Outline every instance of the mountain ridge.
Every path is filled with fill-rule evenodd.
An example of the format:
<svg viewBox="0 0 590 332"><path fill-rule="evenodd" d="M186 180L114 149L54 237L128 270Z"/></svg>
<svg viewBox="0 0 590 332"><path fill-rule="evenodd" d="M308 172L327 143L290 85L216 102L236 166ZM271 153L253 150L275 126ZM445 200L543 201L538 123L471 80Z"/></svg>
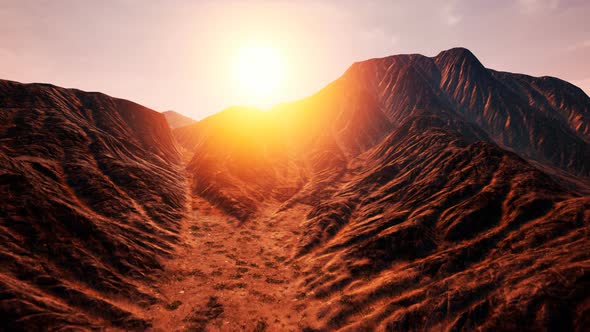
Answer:
<svg viewBox="0 0 590 332"><path fill-rule="evenodd" d="M430 58L418 55L402 55L370 60L366 63L359 62L346 73L365 70L373 73L371 77L380 77L377 83L372 83L378 94L386 96L394 102L385 100L384 107L389 110L392 121L398 121L413 108L430 108L435 107L450 108L461 113L471 121L479 125L498 143L530 158L544 161L577 174L588 176L588 156L587 125L590 114L590 100L581 89L557 79L537 78L529 82L522 82L531 76L486 70L472 53L465 49L456 49L440 52L436 57ZM565 108L565 114L560 114L561 108L556 108L556 103L550 101L552 94L543 95L536 85L527 89L538 91L537 97L542 96L541 102L532 105L528 104L529 99L527 95L518 94L514 87L518 85L520 89L525 89L525 84L534 85L549 80L563 91L572 91L569 95L575 97L576 109ZM540 125L550 125L553 132L561 132L562 142L553 141L554 137L546 137L553 142L532 142L529 137L542 137L541 133L537 133ZM550 147L559 145L565 147L567 155L560 156ZM399 105L412 91L417 96ZM380 68L374 68L374 63L383 62ZM540 114L532 113L532 108L540 110ZM523 111L527 114L527 122L523 118ZM423 91L429 92L423 99ZM413 88L409 84L419 84ZM401 89L400 97L395 97ZM409 69L412 75L406 76ZM399 62L401 66L392 66ZM551 119L558 120L555 124ZM429 68L428 72L422 68Z"/></svg>

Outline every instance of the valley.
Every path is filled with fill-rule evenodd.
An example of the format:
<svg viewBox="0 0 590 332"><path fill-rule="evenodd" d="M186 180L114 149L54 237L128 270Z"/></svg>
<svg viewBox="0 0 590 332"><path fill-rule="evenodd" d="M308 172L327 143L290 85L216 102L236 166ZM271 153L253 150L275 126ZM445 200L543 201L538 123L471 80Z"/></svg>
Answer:
<svg viewBox="0 0 590 332"><path fill-rule="evenodd" d="M468 49L449 49L434 57L398 55L355 63L339 78L308 98L279 105L266 112L246 107L232 107L200 121L172 129L164 115L134 103L100 94L46 85L0 81L0 189L5 198L0 203L0 318L3 327L12 331L36 330L270 331L531 330L587 330L590 325L590 179L590 98L577 87L558 79L500 72L485 68Z"/></svg>
<svg viewBox="0 0 590 332"><path fill-rule="evenodd" d="M224 214L205 200L197 198L192 201L189 217L182 222L180 240L175 258L167 262L157 284L152 288L163 301L145 311L146 319L153 319L153 329L158 331L181 330L194 331L209 329L225 331L298 331L306 327L306 317L302 312L306 307L305 294L299 292L296 283L300 274L296 265L288 263L297 233L298 217L304 214L304 207L300 214L287 214L276 213L276 206L266 206L255 218L244 224Z"/></svg>

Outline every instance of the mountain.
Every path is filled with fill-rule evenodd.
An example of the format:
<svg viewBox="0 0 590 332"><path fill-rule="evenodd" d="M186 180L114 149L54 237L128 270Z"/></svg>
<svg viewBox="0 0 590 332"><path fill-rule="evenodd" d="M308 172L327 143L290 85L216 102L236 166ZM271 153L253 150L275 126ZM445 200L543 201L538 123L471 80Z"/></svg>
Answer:
<svg viewBox="0 0 590 332"><path fill-rule="evenodd" d="M83 328L166 331L171 330L341 331L508 330L584 331L590 329L590 239L587 232L590 221L590 98L577 87L555 78L530 76L489 70L468 50L456 47L434 56L400 55L354 63L342 76L310 97L266 110L233 106L203 120L171 130L162 115L133 103L96 93L3 81L0 92L2 161L1 188L7 198L1 202L2 250L0 325L12 330Z"/></svg>
<svg viewBox="0 0 590 332"><path fill-rule="evenodd" d="M590 98L577 87L553 77L538 78L486 69L470 51L457 47L431 58L420 55L400 55L354 63L341 78L307 99L274 107L269 113L235 107L173 132L181 145L195 152L187 168L192 175L192 195L205 199L243 224L292 215L298 220L298 241L286 250L291 254L287 266L296 266L304 316L311 330L467 330L477 327L485 330L544 329L583 330L588 327L589 239L585 230L590 220L590 198L588 194Z"/></svg>
<svg viewBox="0 0 590 332"><path fill-rule="evenodd" d="M24 84L0 80L0 189L3 198L0 202L0 248L1 330L49 330L65 328L96 328L109 325L125 329L144 329L149 323L133 313L135 307L148 306L156 301L155 297L138 285L153 280L155 271L162 268L159 258L171 256L178 237L178 223L184 212L185 193L179 152L163 115L129 101L112 98L100 93L90 93L42 84Z"/></svg>
<svg viewBox="0 0 590 332"><path fill-rule="evenodd" d="M278 186L280 191L292 192L307 178L314 177L323 164L340 162L340 169L345 168L346 160L357 156L380 141L397 128L416 110L426 110L445 114L445 121L456 122L453 128L462 134L495 143L498 147L515 152L525 159L544 166L567 182L573 181L576 190L587 191L590 154L587 126L590 120L590 99L577 87L554 78L534 78L522 75L496 72L484 68L474 55L466 49L451 49L431 58L418 55L400 55L356 63L340 78L318 93L301 101L277 106L268 113L249 108L231 108L195 124L173 130L180 145L195 153L189 165L189 170L201 172L193 183L217 200L235 202L230 205L247 214L256 208L244 206L250 198L264 196ZM287 181L272 181L281 173L286 174ZM210 171L216 172L228 169L214 177L204 174ZM549 88L541 82L552 82L553 90ZM306 166L302 167L287 167L289 163ZM228 197L220 192L242 197ZM534 90L536 98L530 99ZM248 191L249 186L257 189ZM250 181L255 178L263 181Z"/></svg>
<svg viewBox="0 0 590 332"><path fill-rule="evenodd" d="M172 129L189 125L195 122L196 121L192 119L177 112L173 111L165 111L163 113L169 125Z"/></svg>
<svg viewBox="0 0 590 332"><path fill-rule="evenodd" d="M590 157L588 124L590 120L590 99L582 90L566 82L550 77L534 78L529 76L487 70L469 50L457 48L442 52L433 59L418 55L396 56L359 63L352 66L348 75L362 77L367 87L376 95L385 97L383 103L389 118L399 122L413 108L444 108L453 110L479 126L501 146L515 151L526 157L564 169L580 175L588 176Z"/></svg>
<svg viewBox="0 0 590 332"><path fill-rule="evenodd" d="M585 230L590 219L590 198L567 191L552 177L534 168L523 159L488 142L466 138L448 125L446 120L434 113L413 115L381 143L350 163L350 170L342 180L335 184L333 194L315 203L304 222L294 261L304 267L302 287L319 304L307 313L318 318L317 327L348 330L470 330L476 328L484 330L584 330L586 326L589 257L586 253L590 244Z"/></svg>

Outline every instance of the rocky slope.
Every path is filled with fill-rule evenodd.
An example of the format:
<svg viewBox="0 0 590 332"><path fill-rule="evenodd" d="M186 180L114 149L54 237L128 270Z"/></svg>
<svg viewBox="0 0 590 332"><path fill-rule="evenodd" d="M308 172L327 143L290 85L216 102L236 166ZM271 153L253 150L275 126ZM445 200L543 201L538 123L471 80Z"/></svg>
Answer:
<svg viewBox="0 0 590 332"><path fill-rule="evenodd" d="M336 187L332 195L315 203L302 226L303 231L294 260L304 267L303 291L319 303L307 313L318 320L312 326L319 328L351 330L470 330L476 328L488 331L509 330L584 330L587 326L590 254L590 239L587 233L590 216L590 197L581 197L562 188L552 177L537 170L521 158L494 145L460 135L437 114L413 115L380 144L350 163L347 175Z"/></svg>
<svg viewBox="0 0 590 332"><path fill-rule="evenodd" d="M177 237L178 222L184 212L184 185L180 170L180 157L163 115L126 100L115 99L99 93L90 93L40 84L23 84L7 81L0 81L0 205L0 254L1 258L0 269L0 327L7 330L39 330L113 325L123 328L146 328L150 323L133 314L134 307L150 305L156 301L155 297L143 291L141 285L153 279L153 271L162 267L158 258L170 256Z"/></svg>
<svg viewBox="0 0 590 332"><path fill-rule="evenodd" d="M386 114L395 123L400 123L414 108L431 109L452 109L480 127L498 144L514 151L525 157L565 169L578 175L588 176L590 171L590 138L588 134L588 124L590 120L590 100L582 90L568 83L552 77L537 77L487 70L469 50L457 48L442 52L433 58L417 55L401 55L355 63L343 77L363 82L366 88L379 98Z"/></svg>

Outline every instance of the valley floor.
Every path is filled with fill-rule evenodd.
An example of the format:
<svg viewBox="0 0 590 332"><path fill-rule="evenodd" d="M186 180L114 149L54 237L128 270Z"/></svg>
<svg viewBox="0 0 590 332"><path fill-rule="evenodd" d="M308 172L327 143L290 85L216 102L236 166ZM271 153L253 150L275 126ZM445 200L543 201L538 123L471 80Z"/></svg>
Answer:
<svg viewBox="0 0 590 332"><path fill-rule="evenodd" d="M144 317L152 320L155 331L287 331L299 331L306 326L304 310L306 305L302 294L298 294L294 280L298 276L297 265L286 264L296 238L298 221L292 219L306 214L305 207L300 207L302 213L275 213L277 206L267 206L261 210L257 217L242 224L236 220L229 217L201 198L193 198L189 215L183 221L180 240L174 259L167 261L159 283L153 287L156 296L165 302L148 308Z"/></svg>

